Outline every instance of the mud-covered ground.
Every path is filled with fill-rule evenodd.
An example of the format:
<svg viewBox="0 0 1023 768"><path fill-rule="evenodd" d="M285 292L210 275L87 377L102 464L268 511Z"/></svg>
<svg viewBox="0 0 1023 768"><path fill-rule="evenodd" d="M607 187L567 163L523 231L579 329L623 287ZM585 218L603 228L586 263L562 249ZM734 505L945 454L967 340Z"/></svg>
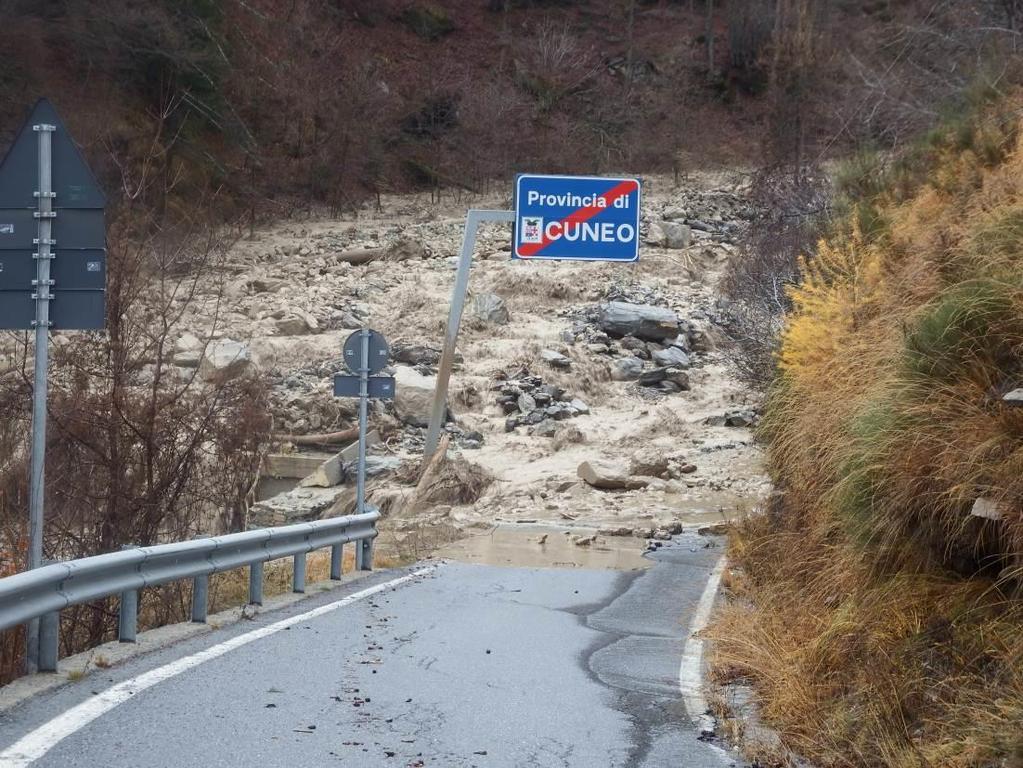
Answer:
<svg viewBox="0 0 1023 768"><path fill-rule="evenodd" d="M504 323L482 320L469 309L464 317L450 399L456 425L450 451L494 478L478 501L411 509L389 504L394 513L384 528L401 537L436 527L439 541L463 531L510 521L643 537L683 524L711 524L751 506L768 488L748 428L718 425L726 412L756 408L749 394L728 370L725 333L719 327L726 309L715 292L721 269L751 216L740 179L703 175L676 187L667 178L644 178L644 237L651 238L650 222L695 220L688 247L644 245L637 264L511 260L509 225L486 225L480 234L470 285L471 294L493 293L504 300L510 318ZM447 194L439 203L426 196L390 196L348 218L282 223L238 242L229 256L227 297L219 334L248 343L259 366L272 377L278 432L294 434L331 431L349 425L354 404L331 397L331 373L339 367L342 340L363 323L383 333L397 347L411 344L439 350L445 326L466 207L506 208L507 195L466 198ZM603 347L592 343L594 309L611 298L675 309L683 324L698 329L703 344L690 354L690 390L673 393L611 378L615 359L625 354L613 339ZM507 411L498 401L503 380L525 371L583 401L590 412L555 423L544 437L527 424L506 432ZM580 462L597 459L628 463L652 454L669 458L669 470L634 490L599 490L576 476ZM386 438L376 451L414 462L421 461L421 430L401 423L389 405L377 408L373 419ZM341 257L363 248L380 248L387 257L352 266ZM542 350L554 350L571 359L569 370L554 368L541 358ZM373 481L376 488L409 489L407 472L402 481L385 475ZM211 320L200 313L191 321L198 329Z"/></svg>

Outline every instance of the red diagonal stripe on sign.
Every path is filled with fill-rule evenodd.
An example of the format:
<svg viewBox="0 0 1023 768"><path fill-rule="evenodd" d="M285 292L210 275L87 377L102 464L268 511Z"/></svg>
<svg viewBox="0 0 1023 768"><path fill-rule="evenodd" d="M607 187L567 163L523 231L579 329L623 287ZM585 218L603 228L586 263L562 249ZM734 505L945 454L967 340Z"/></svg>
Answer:
<svg viewBox="0 0 1023 768"><path fill-rule="evenodd" d="M568 224L580 224L609 209L616 199L630 194L638 188L637 182L633 180L625 180L616 185L598 197L606 202L604 207L596 204L581 208L575 211L560 221L562 231ZM540 243L523 244L519 247L517 253L519 257L527 258L535 255L554 241L545 235ZM546 225L543 229L546 233Z"/></svg>

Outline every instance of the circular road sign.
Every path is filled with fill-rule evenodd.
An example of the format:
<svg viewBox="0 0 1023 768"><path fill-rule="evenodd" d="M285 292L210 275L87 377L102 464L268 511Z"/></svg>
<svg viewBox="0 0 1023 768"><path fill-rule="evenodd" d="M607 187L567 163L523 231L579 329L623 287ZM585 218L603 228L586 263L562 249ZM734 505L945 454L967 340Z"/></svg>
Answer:
<svg viewBox="0 0 1023 768"><path fill-rule="evenodd" d="M362 363L362 355L363 333L368 333L368 374L377 374L387 365L389 354L389 347L384 337L378 332L367 329L354 332L346 340L343 347L343 362L352 373L358 374Z"/></svg>

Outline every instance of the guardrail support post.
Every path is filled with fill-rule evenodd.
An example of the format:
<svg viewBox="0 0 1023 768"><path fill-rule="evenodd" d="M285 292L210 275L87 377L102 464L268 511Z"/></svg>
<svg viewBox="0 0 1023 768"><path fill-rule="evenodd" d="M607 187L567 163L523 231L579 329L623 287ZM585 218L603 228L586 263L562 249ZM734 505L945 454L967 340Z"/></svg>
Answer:
<svg viewBox="0 0 1023 768"><path fill-rule="evenodd" d="M59 625L59 612L52 612L44 615L40 618L39 631L38 672L57 672L58 659Z"/></svg>
<svg viewBox="0 0 1023 768"><path fill-rule="evenodd" d="M372 571L373 561L373 538L365 538L356 541L356 566L357 570L368 571Z"/></svg>
<svg viewBox="0 0 1023 768"><path fill-rule="evenodd" d="M138 604L138 595L137 590L128 590L121 593L119 616L119 641L123 643L132 643L136 642Z"/></svg>
<svg viewBox="0 0 1023 768"><path fill-rule="evenodd" d="M249 604L263 605L263 584L264 564L261 560L250 564L249 579Z"/></svg>
<svg viewBox="0 0 1023 768"><path fill-rule="evenodd" d="M304 593L306 581L306 552L294 554L293 589L293 593Z"/></svg>
<svg viewBox="0 0 1023 768"><path fill-rule="evenodd" d="M342 579L343 549L343 543L332 544L331 554L330 579L336 581Z"/></svg>
<svg viewBox="0 0 1023 768"><path fill-rule="evenodd" d="M209 578L207 573L193 577L192 608L192 613L191 620L195 623L206 623L208 605L208 594Z"/></svg>

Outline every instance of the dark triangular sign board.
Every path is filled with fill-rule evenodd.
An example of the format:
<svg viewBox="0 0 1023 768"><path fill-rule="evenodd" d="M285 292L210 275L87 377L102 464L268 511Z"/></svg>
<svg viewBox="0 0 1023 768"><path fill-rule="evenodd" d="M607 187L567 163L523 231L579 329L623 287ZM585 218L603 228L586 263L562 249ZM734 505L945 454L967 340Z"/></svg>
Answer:
<svg viewBox="0 0 1023 768"><path fill-rule="evenodd" d="M86 164L66 127L51 103L45 99L39 99L0 165L0 209L34 209L38 205L34 195L38 186L38 138L33 126L43 124L57 126L51 135L53 166L52 189L56 194L53 205L54 209L100 209L105 207L106 199L93 174Z"/></svg>

